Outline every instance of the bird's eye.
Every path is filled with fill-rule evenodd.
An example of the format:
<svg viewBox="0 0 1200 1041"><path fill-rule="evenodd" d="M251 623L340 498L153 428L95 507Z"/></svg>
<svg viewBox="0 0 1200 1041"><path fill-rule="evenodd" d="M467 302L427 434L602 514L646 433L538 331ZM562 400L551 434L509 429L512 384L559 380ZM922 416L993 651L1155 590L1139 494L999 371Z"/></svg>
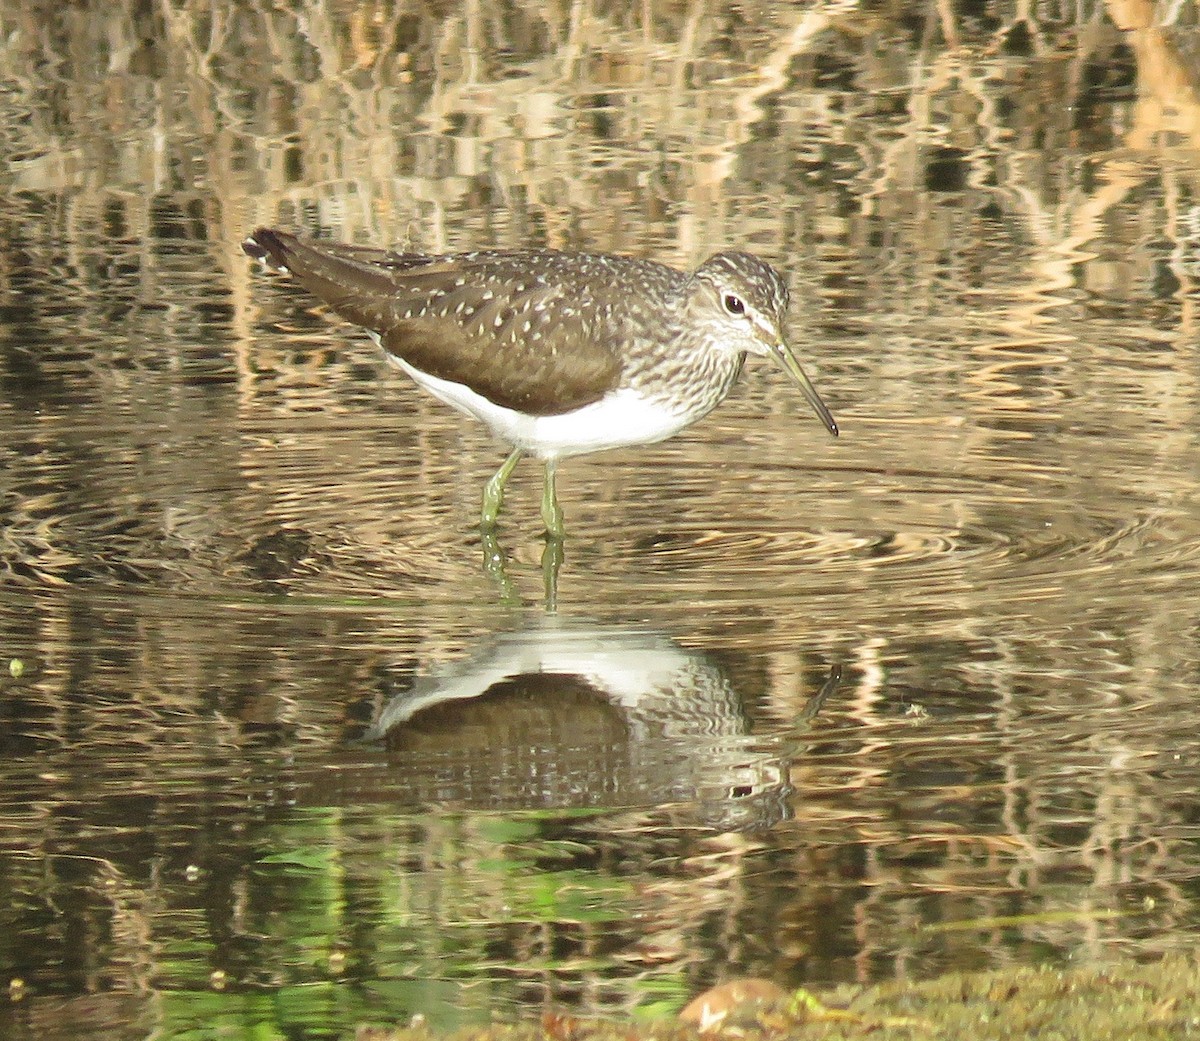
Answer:
<svg viewBox="0 0 1200 1041"><path fill-rule="evenodd" d="M743 315L745 312L745 305L742 299L736 295L731 293L725 295L723 301L724 306L728 313L732 315Z"/></svg>

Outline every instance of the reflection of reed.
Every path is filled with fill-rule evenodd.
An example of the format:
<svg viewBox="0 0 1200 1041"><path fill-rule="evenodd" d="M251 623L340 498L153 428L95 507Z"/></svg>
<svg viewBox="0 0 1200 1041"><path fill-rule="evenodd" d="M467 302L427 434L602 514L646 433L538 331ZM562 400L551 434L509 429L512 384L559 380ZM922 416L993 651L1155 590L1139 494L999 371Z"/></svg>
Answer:
<svg viewBox="0 0 1200 1041"><path fill-rule="evenodd" d="M741 202L752 185L805 190L804 220L838 222L847 202L837 184L811 180L806 167L845 141L860 157L870 216L889 221L892 201L907 208L944 150L962 157L971 183L982 186L1001 172L996 193L1053 242L1051 140L1080 144L1073 113L1097 113L1088 71L1111 63L1114 45L1099 29L1083 31L1073 55L1016 9L981 36L937 6L908 66L896 61L897 45L849 45L857 33L885 36L888 26L844 3L819 6L800 17L786 5L757 9L753 32L730 32L709 5L614 8L596 2L540 12L476 4L341 12L330 4L309 5L302 16L270 5L167 3L147 12L130 4L72 12L60 20L40 21L21 4L0 11L11 45L2 59L12 110L27 118L9 126L12 187L67 193L65 221L83 232L115 205L131 238L146 241L163 216L147 204L154 196L192 197L202 234L218 243L242 305L245 273L235 245L254 222L280 219L323 226L372 242L409 240L436 249L479 241L647 250L684 263L729 240L763 243L766 253L804 251L781 238L773 207ZM1131 145L1195 123L1187 59L1160 29L1134 35L1143 98ZM961 233L929 210L917 274L936 287L938 257ZM857 93L824 83L819 68L852 65L858 68ZM1010 113L1033 114L1050 122L1037 144ZM871 112L872 98L895 98L903 120ZM1104 121L1097 117L1085 128L1091 149L1103 145ZM1113 8L1121 25L1145 18L1126 3ZM750 129L784 116L766 141ZM1046 94L1065 97L1052 113L1039 106ZM976 118L955 117L955 106L967 106Z"/></svg>

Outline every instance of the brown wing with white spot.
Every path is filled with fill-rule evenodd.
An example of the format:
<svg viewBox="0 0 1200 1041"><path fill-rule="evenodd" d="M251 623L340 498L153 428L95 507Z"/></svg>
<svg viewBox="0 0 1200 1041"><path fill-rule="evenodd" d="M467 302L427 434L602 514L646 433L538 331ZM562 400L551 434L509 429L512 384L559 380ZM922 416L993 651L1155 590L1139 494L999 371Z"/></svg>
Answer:
<svg viewBox="0 0 1200 1041"><path fill-rule="evenodd" d="M598 322L596 309L584 285L572 283L569 266L558 264L551 252L508 253L495 251L428 257L346 245L307 241L285 233L262 228L243 244L247 253L289 273L342 317L377 333L385 350L425 373L466 386L499 405L537 415L563 414L598 400L617 384L621 364L611 322ZM554 275L543 280L537 274L539 263Z"/></svg>

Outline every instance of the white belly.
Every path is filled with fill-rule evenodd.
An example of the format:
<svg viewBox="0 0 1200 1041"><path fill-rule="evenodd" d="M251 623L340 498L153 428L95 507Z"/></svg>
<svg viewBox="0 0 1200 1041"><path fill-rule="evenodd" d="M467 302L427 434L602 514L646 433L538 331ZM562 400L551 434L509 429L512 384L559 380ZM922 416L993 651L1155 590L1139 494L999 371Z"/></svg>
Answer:
<svg viewBox="0 0 1200 1041"><path fill-rule="evenodd" d="M485 423L496 435L516 447L543 458L559 458L629 445L650 443L665 439L679 431L694 418L667 409L629 388L622 389L576 411L554 416L529 416L495 404L465 386L420 372L393 354L388 358L405 371L419 385L441 400Z"/></svg>

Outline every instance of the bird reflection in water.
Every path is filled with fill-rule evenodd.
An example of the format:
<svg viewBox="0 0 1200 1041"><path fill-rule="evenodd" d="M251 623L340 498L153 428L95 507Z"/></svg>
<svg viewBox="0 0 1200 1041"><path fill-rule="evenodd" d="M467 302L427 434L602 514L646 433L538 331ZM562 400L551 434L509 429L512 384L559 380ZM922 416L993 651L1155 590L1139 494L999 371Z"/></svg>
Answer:
<svg viewBox="0 0 1200 1041"><path fill-rule="evenodd" d="M726 829L768 827L788 815L788 766L797 749L795 738L808 726L841 679L838 668L802 712L796 732L779 739L755 737L743 700L725 669L708 654L683 647L665 634L639 628L591 624L538 614L526 628L490 637L468 658L432 670L388 700L376 717L370 736L387 742L393 768L412 772L406 780L417 800L504 808L623 807L693 803L705 823Z"/></svg>
<svg viewBox="0 0 1200 1041"><path fill-rule="evenodd" d="M524 601L508 573L508 555L501 545L494 529L481 531L481 544L483 556L483 570L496 585L501 603L517 607ZM557 612L558 583L560 571L565 558L563 540L551 539L544 544L541 559L541 566L543 582L543 608L549 615Z"/></svg>

